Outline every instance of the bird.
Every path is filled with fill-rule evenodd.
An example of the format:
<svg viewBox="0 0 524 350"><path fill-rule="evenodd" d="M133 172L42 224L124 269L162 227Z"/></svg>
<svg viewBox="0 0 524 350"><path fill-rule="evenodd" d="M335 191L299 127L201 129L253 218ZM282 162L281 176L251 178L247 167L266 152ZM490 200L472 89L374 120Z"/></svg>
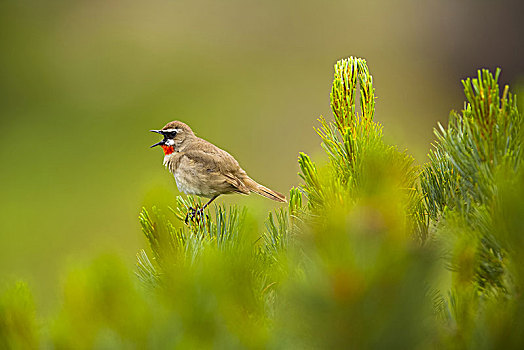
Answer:
<svg viewBox="0 0 524 350"><path fill-rule="evenodd" d="M194 218L204 213L204 209L220 195L233 193L246 194L255 193L278 202L286 202L285 196L262 185L253 180L240 166L237 160L226 151L203 139L196 136L188 125L180 121L171 121L159 130L151 130L149 131L163 135L163 139L150 147L160 146L164 153L163 165L173 174L179 191L188 194L208 198L210 199L201 209L190 208L185 220L188 223L188 216Z"/></svg>

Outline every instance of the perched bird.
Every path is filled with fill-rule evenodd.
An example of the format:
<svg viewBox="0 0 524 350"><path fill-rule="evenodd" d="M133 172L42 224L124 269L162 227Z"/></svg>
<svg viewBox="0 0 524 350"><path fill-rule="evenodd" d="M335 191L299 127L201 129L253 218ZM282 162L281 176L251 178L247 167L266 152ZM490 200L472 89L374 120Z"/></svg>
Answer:
<svg viewBox="0 0 524 350"><path fill-rule="evenodd" d="M243 194L256 193L273 200L281 202L286 202L285 196L259 184L248 176L235 159L230 154L207 141L196 136L188 125L179 121L171 121L160 130L150 130L163 135L163 139L150 147L161 146L165 154L163 163L174 176L179 190L184 193L205 197L211 199L199 210L193 208L190 216L194 217L198 211L202 214L204 209L221 194L238 193Z"/></svg>

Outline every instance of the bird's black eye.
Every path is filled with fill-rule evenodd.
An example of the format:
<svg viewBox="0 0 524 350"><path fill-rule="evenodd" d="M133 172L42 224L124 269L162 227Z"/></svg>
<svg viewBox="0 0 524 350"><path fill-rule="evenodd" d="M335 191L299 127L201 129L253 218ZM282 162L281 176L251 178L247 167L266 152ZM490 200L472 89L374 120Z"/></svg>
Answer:
<svg viewBox="0 0 524 350"><path fill-rule="evenodd" d="M166 138L174 138L176 136L177 132L175 131L166 131L163 133Z"/></svg>

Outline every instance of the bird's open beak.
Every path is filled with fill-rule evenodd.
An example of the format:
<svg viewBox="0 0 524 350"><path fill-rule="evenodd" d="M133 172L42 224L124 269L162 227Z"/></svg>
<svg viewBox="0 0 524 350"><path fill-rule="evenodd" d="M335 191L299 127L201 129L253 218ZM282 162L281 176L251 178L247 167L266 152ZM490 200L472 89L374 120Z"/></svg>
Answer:
<svg viewBox="0 0 524 350"><path fill-rule="evenodd" d="M165 144L165 141L163 140L159 142L154 144L151 146L149 147L152 148L156 146L160 146Z"/></svg>
<svg viewBox="0 0 524 350"><path fill-rule="evenodd" d="M151 148L156 146L160 146L165 144L165 137L164 139L157 143L149 147ZM158 133L165 136L163 132L161 131L163 130L149 130L152 132Z"/></svg>

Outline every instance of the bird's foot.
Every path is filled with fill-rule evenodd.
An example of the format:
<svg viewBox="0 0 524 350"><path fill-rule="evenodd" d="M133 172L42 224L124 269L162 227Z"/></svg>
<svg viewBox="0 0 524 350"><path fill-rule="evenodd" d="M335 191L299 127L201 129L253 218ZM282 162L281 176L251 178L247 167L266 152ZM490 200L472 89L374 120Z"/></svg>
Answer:
<svg viewBox="0 0 524 350"><path fill-rule="evenodd" d="M186 226L189 222L190 221L194 221L196 216L199 209L197 208L189 207L186 215L185 220L184 219Z"/></svg>
<svg viewBox="0 0 524 350"><path fill-rule="evenodd" d="M184 221L187 224L191 221L198 223L200 222L200 221L204 216L204 207L199 207L195 208L192 207L188 208L188 213L187 213ZM205 216L209 219L208 215Z"/></svg>

